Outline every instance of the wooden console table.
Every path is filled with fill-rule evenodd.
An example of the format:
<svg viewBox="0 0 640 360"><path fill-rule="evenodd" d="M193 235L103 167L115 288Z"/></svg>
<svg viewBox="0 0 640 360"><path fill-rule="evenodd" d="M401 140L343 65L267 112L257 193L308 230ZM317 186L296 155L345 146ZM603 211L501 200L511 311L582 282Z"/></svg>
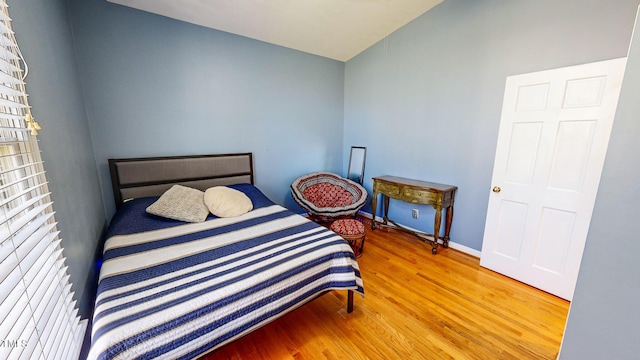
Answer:
<svg viewBox="0 0 640 360"><path fill-rule="evenodd" d="M432 245L432 253L436 255L441 224L442 214L442 209L446 209L445 222L445 232L443 240L443 247L448 248L449 236L453 215L453 208L455 193L458 187L449 185L428 182L387 175L373 178L373 192L372 207L373 217L371 226L374 230L380 226L387 226L390 221L396 228L413 234ZM408 229L396 223L388 218L389 199L391 198L415 204L425 204L432 205L435 210L434 229L434 235ZM382 223L376 222L377 198L379 193L383 195L384 214ZM427 236L432 236L433 240L427 238Z"/></svg>

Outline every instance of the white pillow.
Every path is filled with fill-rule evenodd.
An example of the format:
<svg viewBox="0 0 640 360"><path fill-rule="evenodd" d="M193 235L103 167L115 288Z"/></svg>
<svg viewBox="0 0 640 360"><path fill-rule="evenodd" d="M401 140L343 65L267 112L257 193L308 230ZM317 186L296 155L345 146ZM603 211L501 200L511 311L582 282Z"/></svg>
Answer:
<svg viewBox="0 0 640 360"><path fill-rule="evenodd" d="M195 189L179 185L174 185L169 189L155 202L146 208L146 212L155 215L177 220L188 222L201 222L205 221L210 212L204 202L204 192L200 190Z"/></svg>
<svg viewBox="0 0 640 360"><path fill-rule="evenodd" d="M250 199L243 192L224 186L216 186L206 190L204 194L204 202L211 213L219 217L235 217L247 213L253 209L253 205Z"/></svg>

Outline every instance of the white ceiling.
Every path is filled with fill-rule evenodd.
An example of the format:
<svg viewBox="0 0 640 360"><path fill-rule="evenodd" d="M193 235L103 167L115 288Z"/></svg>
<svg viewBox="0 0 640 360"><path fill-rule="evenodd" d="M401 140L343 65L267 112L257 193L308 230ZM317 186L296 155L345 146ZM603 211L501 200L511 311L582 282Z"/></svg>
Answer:
<svg viewBox="0 0 640 360"><path fill-rule="evenodd" d="M247 37L340 61L348 60L440 3L443 0L107 0L111 2L203 26Z"/></svg>

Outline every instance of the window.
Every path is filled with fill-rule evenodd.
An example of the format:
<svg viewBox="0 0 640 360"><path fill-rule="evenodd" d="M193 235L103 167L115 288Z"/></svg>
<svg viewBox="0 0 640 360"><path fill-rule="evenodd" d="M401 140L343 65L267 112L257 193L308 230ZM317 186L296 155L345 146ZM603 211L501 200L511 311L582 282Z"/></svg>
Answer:
<svg viewBox="0 0 640 360"><path fill-rule="evenodd" d="M6 0L0 0L0 263L0 359L78 359L87 321L80 322L71 293L59 236L53 214L52 204L36 138L38 126L31 116L23 80L26 74L26 68L12 31Z"/></svg>

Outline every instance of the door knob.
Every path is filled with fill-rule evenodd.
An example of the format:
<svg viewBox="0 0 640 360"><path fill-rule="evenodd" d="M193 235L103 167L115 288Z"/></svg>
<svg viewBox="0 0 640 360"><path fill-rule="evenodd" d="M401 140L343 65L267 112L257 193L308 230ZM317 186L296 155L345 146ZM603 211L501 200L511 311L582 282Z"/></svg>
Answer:
<svg viewBox="0 0 640 360"><path fill-rule="evenodd" d="M495 186L492 190L493 192L498 193L501 191L501 188L497 186Z"/></svg>

